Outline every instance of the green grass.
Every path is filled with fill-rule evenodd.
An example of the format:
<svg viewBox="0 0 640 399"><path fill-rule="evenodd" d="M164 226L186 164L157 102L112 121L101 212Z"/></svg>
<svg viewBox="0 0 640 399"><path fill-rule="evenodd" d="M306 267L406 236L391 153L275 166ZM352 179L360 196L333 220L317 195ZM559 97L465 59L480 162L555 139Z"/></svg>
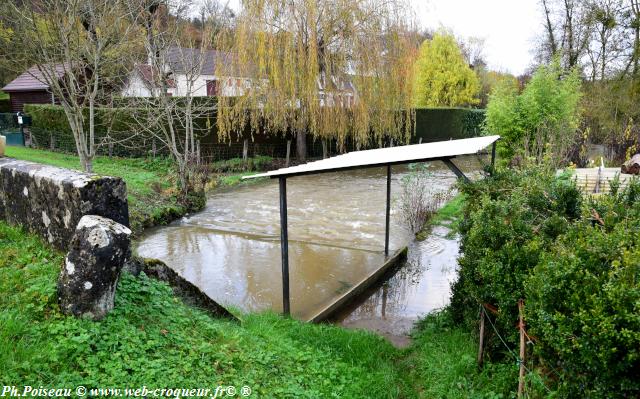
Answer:
<svg viewBox="0 0 640 399"><path fill-rule="evenodd" d="M518 364L495 364L487 363L480 373L476 362L477 340L468 333L454 326L447 310L430 315L419 322L413 334L413 343L401 364L407 371L408 380L413 382L418 398L505 398L513 396L518 380Z"/></svg>
<svg viewBox="0 0 640 399"><path fill-rule="evenodd" d="M56 301L56 279L63 261L63 254L52 249L39 238L0 222L0 310L0 385L25 385L63 387L80 385L130 387L208 387L220 385L250 386L255 394L250 397L299 398L428 398L493 397L501 389L507 393L518 382L513 379L511 370L493 369L479 373L475 370L475 341L471 335L446 323L441 315L426 319L415 334L415 344L406 350L395 349L385 340L370 333L347 330L335 326L307 324L272 314L245 315L242 322L215 319L202 311L183 304L166 284L145 277L123 274L118 287L115 309L102 321L94 322L61 315Z"/></svg>
<svg viewBox="0 0 640 399"><path fill-rule="evenodd" d="M416 235L417 240L422 241L426 239L434 226L446 226L451 229L451 232L455 234L457 223L462 214L462 210L465 198L463 194L458 194L448 202L434 215L428 220L420 231Z"/></svg>
<svg viewBox="0 0 640 399"><path fill-rule="evenodd" d="M8 98L10 98L9 94L4 92L0 90L0 100L10 99Z"/></svg>

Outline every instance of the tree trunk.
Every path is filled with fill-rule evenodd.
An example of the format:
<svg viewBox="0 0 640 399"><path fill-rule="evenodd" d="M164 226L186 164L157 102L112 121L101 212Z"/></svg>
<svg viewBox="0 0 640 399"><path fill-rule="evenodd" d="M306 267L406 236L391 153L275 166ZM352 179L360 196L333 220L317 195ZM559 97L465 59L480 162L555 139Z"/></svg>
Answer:
<svg viewBox="0 0 640 399"><path fill-rule="evenodd" d="M243 142L243 150L242 157L244 162L247 162L248 158L248 151L249 143L248 139L244 139Z"/></svg>
<svg viewBox="0 0 640 399"><path fill-rule="evenodd" d="M326 159L328 156L327 142L326 140L322 140L323 154L323 159Z"/></svg>
<svg viewBox="0 0 640 399"><path fill-rule="evenodd" d="M287 140L286 151L286 166L288 167L290 163L290 154L291 140Z"/></svg>
<svg viewBox="0 0 640 399"><path fill-rule="evenodd" d="M307 153L306 132L299 132L296 136L296 153L298 161L302 162L306 162Z"/></svg>

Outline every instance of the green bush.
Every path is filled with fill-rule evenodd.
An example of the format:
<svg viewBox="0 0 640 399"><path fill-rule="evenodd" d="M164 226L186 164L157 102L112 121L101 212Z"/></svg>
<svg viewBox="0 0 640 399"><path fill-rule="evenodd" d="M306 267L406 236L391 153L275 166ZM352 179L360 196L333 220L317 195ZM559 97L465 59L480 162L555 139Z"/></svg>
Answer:
<svg viewBox="0 0 640 399"><path fill-rule="evenodd" d="M576 218L580 211L580 193L571 182L554 178L551 174L539 169L533 169L522 173L500 172L491 178L463 186L463 193L474 200L465 202L464 217L460 225L463 256L459 259L460 269L460 280L455 284L452 305L462 307L455 310L459 321L464 314L467 320L476 321L479 303L495 306L501 310L495 321L499 332L511 345L517 344L518 334L513 327L517 319L517 301L524 296L524 283L528 275L538 262L542 253L567 227L570 221ZM499 340L489 341L496 346L501 345Z"/></svg>
<svg viewBox="0 0 640 399"><path fill-rule="evenodd" d="M526 283L526 292L530 332L540 338L537 352L548 367L560 370L560 389L567 395L585 397L634 397L640 393L640 299L640 185L636 183L619 195L608 196L588 205L583 218L569 229L541 259ZM592 220L593 212L588 210L593 208L604 224Z"/></svg>
<svg viewBox="0 0 640 399"><path fill-rule="evenodd" d="M495 359L510 354L504 344L517 352L518 342L518 299L525 299L525 317L530 335L536 338L534 362L538 370L556 381L561 395L569 397L636 397L640 392L640 382L637 371L640 367L640 186L637 181L621 192L618 185L614 181L612 193L596 198L585 199L566 175L557 176L540 168L521 171L499 171L493 177L463 186L462 190L466 196L463 220L460 225L462 252L458 281L453 285L451 309L455 320L477 328L479 303L498 307L499 313L490 317L500 337L490 327L488 339L488 355Z"/></svg>
<svg viewBox="0 0 640 399"><path fill-rule="evenodd" d="M581 82L577 70L566 74L557 61L547 66L543 65L535 73L521 94L509 81L499 85L490 96L487 107L485 133L502 135L500 146L501 154L508 159L516 155L534 156L540 159L551 145L552 153L561 158L565 156L574 141L580 117Z"/></svg>

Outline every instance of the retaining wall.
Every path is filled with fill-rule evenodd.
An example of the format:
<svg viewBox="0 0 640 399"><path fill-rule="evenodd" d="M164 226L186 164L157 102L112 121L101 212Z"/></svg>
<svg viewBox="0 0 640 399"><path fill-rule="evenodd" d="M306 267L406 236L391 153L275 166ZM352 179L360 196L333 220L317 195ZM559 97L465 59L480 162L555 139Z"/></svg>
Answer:
<svg viewBox="0 0 640 399"><path fill-rule="evenodd" d="M77 225L83 215L96 215L105 217L129 227L129 217L125 183L121 178L105 177L9 158L0 158L0 218L11 224L23 226L29 230L39 234L59 249L66 250Z"/></svg>

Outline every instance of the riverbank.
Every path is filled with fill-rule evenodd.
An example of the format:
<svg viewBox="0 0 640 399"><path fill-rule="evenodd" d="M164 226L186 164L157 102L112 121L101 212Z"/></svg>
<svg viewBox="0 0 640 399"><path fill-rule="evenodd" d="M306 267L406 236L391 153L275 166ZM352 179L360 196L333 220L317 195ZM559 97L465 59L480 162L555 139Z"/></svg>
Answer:
<svg viewBox="0 0 640 399"><path fill-rule="evenodd" d="M94 161L94 172L98 174L124 178L127 186L131 229L135 235L139 235L146 228L167 224L187 214L201 210L205 201L193 201L193 205L185 206L178 201L175 179L170 170L172 166L170 161L164 158L124 158L97 156ZM211 188L228 187L239 184L243 175L251 174L269 167L272 161L271 157L258 157L249 159L248 163L243 163L241 159L235 159L215 162L211 166L212 173ZM31 148L9 146L6 150L5 156L70 169L81 170L78 157L74 155Z"/></svg>
<svg viewBox="0 0 640 399"><path fill-rule="evenodd" d="M371 333L346 330L336 326L307 324L272 314L246 315L241 323L215 319L202 311L183 304L166 284L142 276L138 278L124 273L119 284L115 310L99 323L60 315L56 299L56 280L64 255L52 249L38 238L0 221L0 290L8 294L0 297L0 374L4 385L39 385L55 387L83 386L138 387L208 387L220 385L250 386L256 397L327 397L426 398L493 397L499 393L508 394L515 378L501 369L487 368L480 374L475 364L475 338L449 322L446 314L427 317L414 333L414 343L406 350L395 349L386 340Z"/></svg>
<svg viewBox="0 0 640 399"><path fill-rule="evenodd" d="M419 241L423 241L428 238L432 230L436 226L447 226L450 230L451 234L455 234L457 221L462 214L462 211L465 199L463 194L459 193L449 201L432 216L425 223L421 229L416 235L416 239Z"/></svg>

